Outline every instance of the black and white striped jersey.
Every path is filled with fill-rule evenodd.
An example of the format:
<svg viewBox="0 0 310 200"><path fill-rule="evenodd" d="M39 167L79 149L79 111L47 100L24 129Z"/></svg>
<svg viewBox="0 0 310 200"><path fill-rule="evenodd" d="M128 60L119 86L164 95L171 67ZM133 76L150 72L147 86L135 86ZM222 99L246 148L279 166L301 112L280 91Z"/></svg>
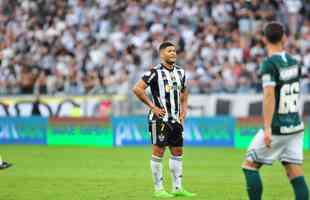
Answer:
<svg viewBox="0 0 310 200"><path fill-rule="evenodd" d="M145 83L149 86L151 91L152 97L154 103L157 107L164 108L166 112L166 114L163 118L164 121L176 120L179 121L180 107L180 97L181 93L186 89L186 84L185 71L175 64L172 70L165 68L161 63L149 71L144 74L142 78ZM156 116L150 111L149 116L149 120L156 120Z"/></svg>

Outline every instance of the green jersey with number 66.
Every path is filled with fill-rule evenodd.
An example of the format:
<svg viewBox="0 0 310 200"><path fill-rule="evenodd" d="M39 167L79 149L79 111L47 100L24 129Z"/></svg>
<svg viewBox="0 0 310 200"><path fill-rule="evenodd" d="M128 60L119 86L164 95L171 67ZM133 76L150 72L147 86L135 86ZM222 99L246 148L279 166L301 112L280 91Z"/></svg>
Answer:
<svg viewBox="0 0 310 200"><path fill-rule="evenodd" d="M270 85L275 87L275 110L272 121L272 134L279 135L284 135L298 133L303 131L304 127L303 123L299 115L300 83L301 73L301 67L295 58L284 52L274 54L263 61L260 68L260 72L262 79L263 87Z"/></svg>

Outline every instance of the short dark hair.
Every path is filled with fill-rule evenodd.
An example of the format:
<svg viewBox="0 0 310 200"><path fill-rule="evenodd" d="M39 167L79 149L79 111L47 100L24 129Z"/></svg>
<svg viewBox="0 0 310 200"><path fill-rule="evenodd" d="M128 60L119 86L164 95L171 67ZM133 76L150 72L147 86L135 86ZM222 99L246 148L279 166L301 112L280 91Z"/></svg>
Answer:
<svg viewBox="0 0 310 200"><path fill-rule="evenodd" d="M176 46L171 42L168 41L161 43L159 47L159 51L160 51L170 46Z"/></svg>
<svg viewBox="0 0 310 200"><path fill-rule="evenodd" d="M282 24L274 21L267 24L264 29L264 35L266 38L268 42L275 44L281 41L282 38L284 34L284 28Z"/></svg>

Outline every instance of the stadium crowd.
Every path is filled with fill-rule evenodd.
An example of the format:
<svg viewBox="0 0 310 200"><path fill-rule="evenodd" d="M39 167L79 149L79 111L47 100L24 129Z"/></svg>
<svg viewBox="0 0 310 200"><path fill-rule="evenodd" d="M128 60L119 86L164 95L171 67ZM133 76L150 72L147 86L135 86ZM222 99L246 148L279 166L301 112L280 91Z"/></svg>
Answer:
<svg viewBox="0 0 310 200"><path fill-rule="evenodd" d="M306 74L302 90L310 94L310 0L254 0L250 1L240 0L69 0L65 1L53 0L0 0L0 95L17 94L58 94L62 93L75 95L88 94L127 94L134 82L141 77L142 73L159 62L157 48L162 41L169 40L178 44L178 63L187 70L188 87L191 93L256 93L261 91L258 73L259 63L266 55L262 41L262 27L265 21L278 20L285 24L288 36L288 52L293 54L304 66Z"/></svg>

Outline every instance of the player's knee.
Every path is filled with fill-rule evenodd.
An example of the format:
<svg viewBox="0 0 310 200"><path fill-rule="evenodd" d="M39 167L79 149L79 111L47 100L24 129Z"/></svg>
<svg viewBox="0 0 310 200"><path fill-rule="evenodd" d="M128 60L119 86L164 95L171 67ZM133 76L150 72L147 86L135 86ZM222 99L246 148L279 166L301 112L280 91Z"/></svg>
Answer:
<svg viewBox="0 0 310 200"><path fill-rule="evenodd" d="M153 155L160 157L163 157L165 150L165 148L163 147L159 147L155 145L153 147Z"/></svg>
<svg viewBox="0 0 310 200"><path fill-rule="evenodd" d="M181 148L171 148L171 154L174 156L182 156L183 152L183 149Z"/></svg>
<svg viewBox="0 0 310 200"><path fill-rule="evenodd" d="M164 156L164 152L162 151L153 151L153 155L155 156L162 157Z"/></svg>
<svg viewBox="0 0 310 200"><path fill-rule="evenodd" d="M247 160L242 163L242 168L245 169L253 170L257 170L262 166L260 164L256 163L255 163Z"/></svg>
<svg viewBox="0 0 310 200"><path fill-rule="evenodd" d="M303 171L301 167L301 166L293 164L285 163L283 163L284 166L286 170L287 177L291 180L297 177L302 176L303 176Z"/></svg>

